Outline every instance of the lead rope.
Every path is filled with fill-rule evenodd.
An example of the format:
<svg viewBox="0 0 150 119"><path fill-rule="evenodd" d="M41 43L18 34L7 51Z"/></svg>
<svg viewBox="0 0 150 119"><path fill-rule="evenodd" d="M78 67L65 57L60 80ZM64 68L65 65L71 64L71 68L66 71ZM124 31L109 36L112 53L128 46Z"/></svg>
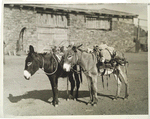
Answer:
<svg viewBox="0 0 150 119"><path fill-rule="evenodd" d="M43 64L43 65L41 69L44 71L46 75L53 75L55 72L56 74L56 72L58 68L58 63L55 57L52 55L54 59L56 62L56 68L54 72L50 73L45 72L44 70L44 58L42 56Z"/></svg>

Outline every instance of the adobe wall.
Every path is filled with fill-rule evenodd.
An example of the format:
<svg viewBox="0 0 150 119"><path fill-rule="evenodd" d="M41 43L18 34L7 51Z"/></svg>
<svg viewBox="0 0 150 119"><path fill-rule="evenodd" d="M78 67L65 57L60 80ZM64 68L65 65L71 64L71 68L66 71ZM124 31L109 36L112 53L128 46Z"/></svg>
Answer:
<svg viewBox="0 0 150 119"><path fill-rule="evenodd" d="M4 27L3 32L3 39L6 43L7 44L8 44L5 49L6 51L6 52L10 50L13 51L11 50L16 50L16 45L18 38L19 40L19 35L22 28L25 27L28 29L28 32L25 32L24 39L24 46L25 48L27 44L32 44L36 46L36 38L37 40L36 31L36 14L32 11L34 10L25 10L23 9L21 10L17 8L11 8L13 9L6 7L4 9L4 18L3 29Z"/></svg>
<svg viewBox="0 0 150 119"><path fill-rule="evenodd" d="M133 47L134 45L133 39L134 29L134 25L132 24L124 23L120 21L116 20L112 22L112 30L110 31L96 30L90 30L86 29L86 23L84 15L76 14L70 14L69 17L70 22L70 26L68 28L68 39L70 39L70 41L74 40L78 40L78 42L84 43L86 47L90 47L92 48L94 44L99 44L101 40L103 40L107 41L108 45L109 45L116 48L117 50L126 51L129 47ZM5 43L9 45L6 46L6 52L10 50L16 50L16 44L19 37L20 30L24 27L28 29L24 36L24 49L28 49L28 45L30 44L34 45L35 49L38 47L37 34L37 29L36 14L33 10L27 9L29 10L24 9L20 10L19 8L12 8L5 7L4 10L4 24L3 22L4 32L3 36Z"/></svg>
<svg viewBox="0 0 150 119"><path fill-rule="evenodd" d="M134 34L134 26L131 21L127 20L129 22L127 23L120 20L113 20L112 25L112 30L110 31L96 30L92 30L86 29L86 23L84 19L85 19L83 15L78 15L70 14L70 21L69 36L70 40L79 40L80 42L84 42L84 45L87 47L91 47L91 48L96 44L100 44L100 40L101 41L105 40L109 46L115 47L116 49L121 51L125 51L129 49L129 47L132 47L136 44L133 42Z"/></svg>

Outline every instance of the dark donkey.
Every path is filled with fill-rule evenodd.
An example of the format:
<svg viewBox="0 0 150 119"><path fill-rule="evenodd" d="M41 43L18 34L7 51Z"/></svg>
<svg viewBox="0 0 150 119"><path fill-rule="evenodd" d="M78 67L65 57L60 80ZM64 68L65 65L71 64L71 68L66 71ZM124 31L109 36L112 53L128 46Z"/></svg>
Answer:
<svg viewBox="0 0 150 119"><path fill-rule="evenodd" d="M28 81L32 75L40 68L45 72L49 79L51 83L53 94L53 100L52 102L54 106L58 106L58 78L60 77L64 78L68 76L69 80L71 84L71 95L69 95L69 98L73 98L73 91L75 86L75 82L73 78L73 72L65 72L63 69L61 64L64 63L61 61L60 63L57 57L54 53L36 53L34 50L33 46L30 45L29 48L29 52L27 57L25 61L25 62L24 76ZM80 82L78 73L74 72L75 79L76 81L76 87L77 85L76 93L77 91L75 98L78 98L78 90L80 86ZM74 68L76 71L76 66ZM80 78L82 78L81 76Z"/></svg>
<svg viewBox="0 0 150 119"><path fill-rule="evenodd" d="M74 46L69 49L64 53L64 58L63 56L64 62L63 67L65 71L69 72L72 68L73 66L79 64L77 65L81 66L82 70L86 76L87 80L90 93L90 101L86 104L92 104L93 106L97 104L98 101L97 96L97 76L98 74L96 65L97 61L96 57L95 55L91 53L87 53L80 50L79 49L79 48L82 45L78 46Z"/></svg>

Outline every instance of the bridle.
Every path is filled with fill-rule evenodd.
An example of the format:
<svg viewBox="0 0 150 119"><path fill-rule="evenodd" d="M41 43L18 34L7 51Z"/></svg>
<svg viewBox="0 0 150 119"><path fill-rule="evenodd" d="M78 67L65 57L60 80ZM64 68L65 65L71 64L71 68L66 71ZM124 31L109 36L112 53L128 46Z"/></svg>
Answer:
<svg viewBox="0 0 150 119"><path fill-rule="evenodd" d="M45 73L47 75L51 75L55 74L58 68L58 63L56 59L52 53L52 55L56 63L56 68L52 73L48 73L44 71L44 63L45 65L44 61L44 57L42 57L42 62L43 60L42 64L42 68L41 68Z"/></svg>

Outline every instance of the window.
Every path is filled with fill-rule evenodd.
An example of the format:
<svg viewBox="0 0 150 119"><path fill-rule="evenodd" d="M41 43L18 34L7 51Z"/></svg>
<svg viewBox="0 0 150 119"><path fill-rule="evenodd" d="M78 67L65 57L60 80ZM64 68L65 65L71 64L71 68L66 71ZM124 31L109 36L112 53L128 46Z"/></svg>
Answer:
<svg viewBox="0 0 150 119"><path fill-rule="evenodd" d="M111 19L109 18L97 18L87 17L86 20L86 28L90 29L94 29L105 30L111 30Z"/></svg>
<svg viewBox="0 0 150 119"><path fill-rule="evenodd" d="M38 13L37 16L37 23L39 26L43 26L58 27L67 27L67 19L65 15L61 15L49 14L42 14Z"/></svg>

